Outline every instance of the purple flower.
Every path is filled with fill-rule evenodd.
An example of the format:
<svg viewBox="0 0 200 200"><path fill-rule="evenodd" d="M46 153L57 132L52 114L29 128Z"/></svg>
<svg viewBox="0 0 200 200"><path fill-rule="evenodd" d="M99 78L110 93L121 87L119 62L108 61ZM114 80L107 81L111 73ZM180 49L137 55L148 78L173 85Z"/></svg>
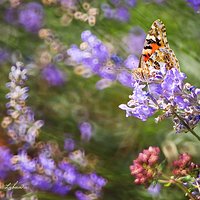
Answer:
<svg viewBox="0 0 200 200"><path fill-rule="evenodd" d="M16 164L13 166L15 170L19 170L23 172L24 173L31 173L36 171L36 162L37 164L36 160L31 160L28 156L26 151L24 150L20 152L19 152L17 156L18 160L17 164Z"/></svg>
<svg viewBox="0 0 200 200"><path fill-rule="evenodd" d="M112 54L114 55L111 55L111 59L115 64L120 66L123 62L123 59L117 55L116 54Z"/></svg>
<svg viewBox="0 0 200 200"><path fill-rule="evenodd" d="M152 93L156 99L161 95L162 95L163 90L161 84L160 84L153 83L149 84L149 89L150 93Z"/></svg>
<svg viewBox="0 0 200 200"><path fill-rule="evenodd" d="M187 2L191 5L189 6L193 7L194 10L198 12L200 9L200 0L187 0Z"/></svg>
<svg viewBox="0 0 200 200"><path fill-rule="evenodd" d="M132 53L130 54L141 55L142 50L144 45L144 43L146 36L145 32L141 28L136 26L132 28L128 35L123 38L123 41L127 47L127 52Z"/></svg>
<svg viewBox="0 0 200 200"><path fill-rule="evenodd" d="M122 22L126 22L130 19L130 15L129 10L125 7L120 7L116 9L114 14L114 18Z"/></svg>
<svg viewBox="0 0 200 200"><path fill-rule="evenodd" d="M131 108L124 104L122 104L118 107L120 108L121 108L121 109L126 111L126 115L127 117L132 116L136 117L142 120L143 121L145 121L151 116L155 113L156 109L146 105L138 105L137 107Z"/></svg>
<svg viewBox="0 0 200 200"><path fill-rule="evenodd" d="M152 184L148 187L148 191L151 195L156 197L157 196L160 194L161 186L158 182L157 184Z"/></svg>
<svg viewBox="0 0 200 200"><path fill-rule="evenodd" d="M75 141L73 139L69 138L65 139L64 145L64 149L69 152L73 151L75 148Z"/></svg>
<svg viewBox="0 0 200 200"><path fill-rule="evenodd" d="M125 0L126 5L131 6L129 7L134 7L136 4L136 0Z"/></svg>
<svg viewBox="0 0 200 200"><path fill-rule="evenodd" d="M53 174L54 180L57 182L62 182L64 180L63 173L64 173L62 169L61 171L60 167L59 169L57 165L56 167Z"/></svg>
<svg viewBox="0 0 200 200"><path fill-rule="evenodd" d="M114 17L115 10L111 8L108 4L105 3L101 5L101 8L103 12L105 17L109 19L115 18Z"/></svg>
<svg viewBox="0 0 200 200"><path fill-rule="evenodd" d="M96 173L91 173L93 174L90 174L91 179L93 182L95 186L94 191L100 191L102 188L103 187L105 186L107 182L106 179L102 178L102 177L97 175Z"/></svg>
<svg viewBox="0 0 200 200"><path fill-rule="evenodd" d="M82 175L80 174L77 178L77 184L82 188L86 190L88 190L92 192L98 193L106 183L106 180L103 178L99 176L95 173L90 173L92 174L84 175L86 174Z"/></svg>
<svg viewBox="0 0 200 200"><path fill-rule="evenodd" d="M76 190L75 195L78 200L93 200L94 198L97 199L94 197L98 197L94 194L88 194L90 195L86 194L85 194L81 191L77 191Z"/></svg>
<svg viewBox="0 0 200 200"><path fill-rule="evenodd" d="M55 182L57 183L54 183L51 189L52 192L63 196L65 195L70 191L72 187L68 185L65 185L59 182Z"/></svg>
<svg viewBox="0 0 200 200"><path fill-rule="evenodd" d="M185 84L184 81L186 79L186 75L174 68L173 68L165 73L165 76L163 72L163 78L162 82L158 83L154 82L148 84L135 83L133 93L130 97L131 100L126 104L128 105L122 104L119 106L121 109L126 111L126 116L133 116L145 121L157 111L162 110L163 114L157 117L156 120L157 122L167 118L172 117L174 124L174 128L177 132L188 131L187 127L188 126L192 129L197 125L200 120L200 106L198 101L199 89L192 86L188 83Z"/></svg>
<svg viewBox="0 0 200 200"><path fill-rule="evenodd" d="M79 128L81 135L82 140L89 141L91 139L92 133L92 127L90 123L86 122L82 122L79 126Z"/></svg>
<svg viewBox="0 0 200 200"><path fill-rule="evenodd" d="M72 60L76 61L78 64L82 64L86 67L90 68L92 72L100 75L101 76L107 76L112 78L113 76L112 72L108 70L107 61L108 63L109 57L109 53L105 45L94 35L89 31L84 31L81 35L83 42L80 46L80 50L76 45L71 46L71 48L67 51L70 56L71 56Z"/></svg>
<svg viewBox="0 0 200 200"><path fill-rule="evenodd" d="M134 81L133 77L131 73L125 70L122 71L118 74L117 79L122 85L132 88L134 83Z"/></svg>
<svg viewBox="0 0 200 200"><path fill-rule="evenodd" d="M60 70L53 64L49 64L43 69L42 74L43 78L47 81L49 85L56 86L58 86L63 85L66 79L65 74Z"/></svg>
<svg viewBox="0 0 200 200"><path fill-rule="evenodd" d="M175 95L173 94L181 93L183 86L183 80L186 79L186 75L184 73L180 73L179 71L174 68L173 69L168 71L166 74L165 78L162 84L161 85L163 89L164 96L167 98L170 98L168 97Z"/></svg>
<svg viewBox="0 0 200 200"><path fill-rule="evenodd" d="M43 19L44 15L43 12L43 8L41 4L34 2L29 2L31 3L24 4L24 5L19 11L19 23L24 27L26 31L31 32L36 32L42 27L43 23Z"/></svg>
<svg viewBox="0 0 200 200"><path fill-rule="evenodd" d="M106 18L113 19L123 22L127 22L130 18L130 12L128 8L130 7L134 7L136 3L136 0L127 0L123 1L119 0L110 0L112 7L108 4L104 3L101 5L101 8L104 13L104 15Z"/></svg>
<svg viewBox="0 0 200 200"><path fill-rule="evenodd" d="M139 63L139 59L134 55L129 55L128 57L124 62L125 67L130 70L132 70L138 68Z"/></svg>
<svg viewBox="0 0 200 200"><path fill-rule="evenodd" d="M0 47L0 64L2 64L7 61L8 61L9 57L9 52L7 50Z"/></svg>
<svg viewBox="0 0 200 200"><path fill-rule="evenodd" d="M76 183L77 174L78 174L77 170L76 170L75 166L72 165L72 164L64 162L60 162L58 166L59 166L59 168L63 170L63 178L65 182L72 185Z"/></svg>
<svg viewBox="0 0 200 200"><path fill-rule="evenodd" d="M38 160L40 164L43 168L46 175L51 175L54 171L56 167L55 164L54 160L50 158L47 154L48 153L40 153L38 157Z"/></svg>
<svg viewBox="0 0 200 200"><path fill-rule="evenodd" d="M105 17L118 20L122 22L127 22L129 20L130 16L128 8L122 6L120 7L115 8L117 9L113 9L107 4L102 4L102 6L101 7L104 13L104 15Z"/></svg>
<svg viewBox="0 0 200 200"><path fill-rule="evenodd" d="M4 17L5 21L13 25L17 25L18 23L18 10L15 8L8 8L5 13Z"/></svg>
<svg viewBox="0 0 200 200"><path fill-rule="evenodd" d="M82 52L76 45L72 45L70 49L69 48L67 52L71 57L71 59L75 61L79 64L81 63L84 58L90 58L91 56L91 54L86 52Z"/></svg>
<svg viewBox="0 0 200 200"><path fill-rule="evenodd" d="M43 190L49 190L52 186L51 179L49 177L37 174L33 174L31 177L31 185L35 187L36 188Z"/></svg>
<svg viewBox="0 0 200 200"><path fill-rule="evenodd" d="M9 150L10 149L8 149L5 147L0 147L0 178L1 180L6 178L6 177L8 173L12 168L11 159L12 156Z"/></svg>
<svg viewBox="0 0 200 200"><path fill-rule="evenodd" d="M101 67L101 69L99 71L99 75L103 78L113 80L115 80L117 75L116 76L116 71L113 69L106 66L105 67Z"/></svg>
<svg viewBox="0 0 200 200"><path fill-rule="evenodd" d="M94 35L89 31L84 31L81 35L81 37L83 41L84 42L80 44L80 48L79 49L76 45L72 45L70 49L66 52L70 55L71 59L77 63L77 65L82 65L87 68L92 72L95 74L99 75L103 79L99 81L96 85L97 89L103 89L111 85L111 82L117 80L123 85L128 87L132 87L133 82L131 73L127 71L129 71L129 69L134 67L134 63L130 63L134 60L136 64L138 61L138 59L131 57L126 60L125 64L122 58L115 54L111 54L106 46ZM126 65L127 69L121 70L123 64L124 64Z"/></svg>
<svg viewBox="0 0 200 200"><path fill-rule="evenodd" d="M10 120L6 127L7 134L12 138L14 142L18 143L18 148L20 144L17 155L11 155L8 149L0 146L0 179L5 179L7 173L11 170L16 172L19 183L26 187L26 188L35 191L42 190L55 193L61 195L66 195L70 190L76 191L76 189L83 189L88 190L84 197L91 200L99 196L102 188L106 183L105 179L99 176L94 172L88 172L88 160L83 150L73 151L75 147L75 143L72 139L68 138L65 141L64 147L67 151L61 152L57 143L50 141L46 143L40 142L35 143L35 139L38 134L39 130L43 124L43 121L39 120L35 121L33 112L30 107L26 106L26 100L28 96L28 88L24 86L25 82L27 79L27 71L22 63L17 62L15 66L12 67L9 76L10 81L7 85L10 91L6 96L9 100L9 101L6 105L9 117L5 118ZM92 128L90 124L84 121L80 126L80 129L83 139L88 140L90 139L92 132ZM87 174L84 174L84 169L86 169ZM86 181L85 186L84 185L84 180ZM81 198L80 196L76 198Z"/></svg>
<svg viewBox="0 0 200 200"><path fill-rule="evenodd" d="M27 70L24 68L23 63L17 62L16 65L11 67L11 72L9 73L9 77L10 81L5 85L8 87L10 91L6 96L9 100L10 101L6 104L7 110L7 114L12 118L12 122L8 124L5 128L7 128L7 132L8 136L10 136L12 140L12 142L17 143L23 142L25 141L33 145L35 141L35 139L38 135L39 129L43 126L44 122L41 120L34 121L34 114L30 107L26 106L26 100L28 97L28 87L23 87L27 78Z"/></svg>

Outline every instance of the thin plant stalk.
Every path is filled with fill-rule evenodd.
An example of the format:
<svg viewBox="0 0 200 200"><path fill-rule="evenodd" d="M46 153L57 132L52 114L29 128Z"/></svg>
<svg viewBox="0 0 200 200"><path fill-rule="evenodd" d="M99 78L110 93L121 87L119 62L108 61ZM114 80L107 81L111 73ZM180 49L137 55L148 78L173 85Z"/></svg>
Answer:
<svg viewBox="0 0 200 200"><path fill-rule="evenodd" d="M166 175L162 174L162 178L163 176L164 180L158 180L158 182L167 184L168 183L174 184L178 187L188 196L190 196L188 197L192 200L196 200L188 190L182 183L182 182L179 181L175 179L171 178L170 178Z"/></svg>
<svg viewBox="0 0 200 200"><path fill-rule="evenodd" d="M195 136L200 142L200 136L198 136L196 132L190 128L188 124L175 112L174 113L174 114L184 125L188 130L188 131L192 133L194 137Z"/></svg>

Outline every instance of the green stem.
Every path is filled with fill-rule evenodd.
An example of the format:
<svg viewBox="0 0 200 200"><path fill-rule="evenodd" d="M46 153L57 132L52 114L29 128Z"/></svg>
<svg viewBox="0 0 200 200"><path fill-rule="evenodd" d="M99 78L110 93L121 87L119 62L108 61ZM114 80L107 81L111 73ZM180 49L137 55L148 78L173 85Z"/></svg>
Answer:
<svg viewBox="0 0 200 200"><path fill-rule="evenodd" d="M162 174L162 177L166 180L159 180L160 183L170 183L174 184L182 190L190 199L191 200L195 200L197 199L193 197L191 193L190 193L186 187L183 186L185 185L181 184L183 183L175 179L170 178L166 175Z"/></svg>
<svg viewBox="0 0 200 200"><path fill-rule="evenodd" d="M179 119L188 130L189 131L194 135L192 136L195 136L200 142L200 136L197 135L197 133L195 133L195 131L190 128L188 124L183 120L185 119L183 119L175 112L173 112L175 116ZM154 101L154 102L159 108L159 105ZM153 100L154 100L151 96L149 97Z"/></svg>
<svg viewBox="0 0 200 200"><path fill-rule="evenodd" d="M183 186L181 182L180 184L180 182L175 180L175 183L186 195L187 193L187 197L188 195L191 200L195 200L197 199L193 197L188 190L188 189Z"/></svg>
<svg viewBox="0 0 200 200"><path fill-rule="evenodd" d="M169 180L167 180L159 179L158 182L164 184L169 183Z"/></svg>
<svg viewBox="0 0 200 200"><path fill-rule="evenodd" d="M175 112L174 113L174 114L183 124L188 130L189 131L194 135L192 136L195 136L200 142L200 136L197 135L197 133L195 133L195 131L191 129L187 123Z"/></svg>

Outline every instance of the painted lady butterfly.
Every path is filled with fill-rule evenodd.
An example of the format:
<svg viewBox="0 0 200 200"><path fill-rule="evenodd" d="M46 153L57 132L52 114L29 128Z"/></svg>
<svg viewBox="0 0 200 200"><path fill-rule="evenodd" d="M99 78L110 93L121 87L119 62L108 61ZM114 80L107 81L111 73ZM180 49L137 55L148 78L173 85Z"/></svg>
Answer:
<svg viewBox="0 0 200 200"><path fill-rule="evenodd" d="M140 58L140 62L138 68L133 71L133 76L135 80L139 80L140 81L149 83L152 82L158 82L156 83L162 82L163 78L163 76L166 72L168 70L175 68L179 69L179 63L173 51L169 46L166 35L166 31L165 26L162 22L162 21L158 19L158 20L154 21L149 31L145 41L144 46L141 57Z"/></svg>

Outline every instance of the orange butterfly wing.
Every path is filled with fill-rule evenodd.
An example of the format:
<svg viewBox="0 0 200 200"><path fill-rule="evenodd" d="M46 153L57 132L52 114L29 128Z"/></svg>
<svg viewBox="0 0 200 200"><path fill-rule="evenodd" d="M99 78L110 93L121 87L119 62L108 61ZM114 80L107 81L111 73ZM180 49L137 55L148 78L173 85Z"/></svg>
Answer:
<svg viewBox="0 0 200 200"><path fill-rule="evenodd" d="M162 22L162 21L158 19L158 20L154 21L147 35L142 52L142 54L140 58L140 62L138 68L133 71L133 75L136 80L139 80L143 82L150 82L149 79L153 77L152 70L160 70L160 64L165 63L166 65L167 70L168 70L174 67L179 69L179 64L174 53L170 48L167 39L166 34L166 30L165 26Z"/></svg>

